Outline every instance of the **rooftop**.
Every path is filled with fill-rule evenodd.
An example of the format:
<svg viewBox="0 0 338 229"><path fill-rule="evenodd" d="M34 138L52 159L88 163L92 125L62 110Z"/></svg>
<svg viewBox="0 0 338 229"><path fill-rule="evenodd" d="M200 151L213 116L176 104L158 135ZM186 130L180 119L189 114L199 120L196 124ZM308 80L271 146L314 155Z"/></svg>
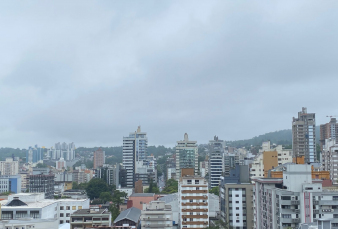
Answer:
<svg viewBox="0 0 338 229"><path fill-rule="evenodd" d="M98 209L94 210L88 209L81 209L76 211L71 215L75 215L90 214L111 214L106 210L108 209Z"/></svg>
<svg viewBox="0 0 338 229"><path fill-rule="evenodd" d="M133 194L129 196L131 197L152 197L156 194L154 193L133 193Z"/></svg>
<svg viewBox="0 0 338 229"><path fill-rule="evenodd" d="M138 222L141 215L141 210L137 208L133 207L130 208L126 210L121 212L117 218L115 219L114 223L115 223L124 219L128 219L136 223Z"/></svg>

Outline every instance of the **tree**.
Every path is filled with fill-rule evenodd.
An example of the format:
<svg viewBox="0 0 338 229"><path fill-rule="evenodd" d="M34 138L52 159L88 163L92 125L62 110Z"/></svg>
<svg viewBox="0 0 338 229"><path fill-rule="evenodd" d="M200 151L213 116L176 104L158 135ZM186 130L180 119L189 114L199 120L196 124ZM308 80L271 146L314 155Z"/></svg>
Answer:
<svg viewBox="0 0 338 229"><path fill-rule="evenodd" d="M72 189L77 190L86 190L86 188L88 185L88 183L82 183L78 184L77 182L73 182L72 185Z"/></svg>
<svg viewBox="0 0 338 229"><path fill-rule="evenodd" d="M100 200L104 203L106 203L108 201L112 201L113 199L113 198L110 192L102 192L99 197Z"/></svg>
<svg viewBox="0 0 338 229"><path fill-rule="evenodd" d="M91 200L95 198L98 198L102 192L108 192L109 190L109 188L106 182L103 180L99 178L94 178L89 181L88 185L85 190L86 190L88 196Z"/></svg>
<svg viewBox="0 0 338 229"><path fill-rule="evenodd" d="M233 229L233 227L228 224L230 223L226 222L221 221L223 220L219 220L215 222L213 226L212 227L209 223L209 227L206 228L208 229Z"/></svg>
<svg viewBox="0 0 338 229"><path fill-rule="evenodd" d="M219 196L219 186L215 186L217 187L213 187L213 188L209 190L209 193L215 194L215 195Z"/></svg>
<svg viewBox="0 0 338 229"><path fill-rule="evenodd" d="M146 188L144 191L144 193L160 193L159 188L158 188L156 183L152 183L154 182L151 180L150 181L149 188Z"/></svg>
<svg viewBox="0 0 338 229"><path fill-rule="evenodd" d="M167 194L175 193L178 192L178 183L177 181L173 179L170 179L166 181L166 185L164 189L163 188L162 193Z"/></svg>
<svg viewBox="0 0 338 229"><path fill-rule="evenodd" d="M47 165L46 165L42 163L38 163L36 166L36 168L47 168Z"/></svg>
<svg viewBox="0 0 338 229"><path fill-rule="evenodd" d="M119 208L120 205L124 203L123 202L127 195L127 193L119 191L120 190L114 190L112 200L113 204L111 205L109 210L110 210L112 217L112 221L114 221L120 213Z"/></svg>

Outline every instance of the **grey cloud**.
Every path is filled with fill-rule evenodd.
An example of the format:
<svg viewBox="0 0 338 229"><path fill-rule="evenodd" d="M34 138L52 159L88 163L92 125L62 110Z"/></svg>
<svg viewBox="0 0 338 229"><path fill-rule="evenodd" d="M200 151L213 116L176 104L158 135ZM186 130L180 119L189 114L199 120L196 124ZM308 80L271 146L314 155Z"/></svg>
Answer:
<svg viewBox="0 0 338 229"><path fill-rule="evenodd" d="M0 61L4 68L0 76L0 128L0 140L4 146L27 146L36 142L48 146L61 139L65 141L73 141L79 145L120 145L123 137L141 124L144 131L148 132L150 144L164 144L172 147L187 131L191 139L195 139L202 143L206 142L215 135L226 140L249 138L266 132L290 128L292 119L303 106L307 106L309 111L317 113L317 124L327 121L325 116L338 113L330 100L334 94L337 71L337 3L333 1L285 1L277 3L267 3L228 1L207 1L165 2L147 1L143 4L105 1L96 2L86 1L68 3L59 1L45 3L16 6L9 4L0 8L0 25L7 36L1 38L0 47L4 51ZM9 46L11 40L17 42L17 46ZM20 141L12 140L20 135Z"/></svg>

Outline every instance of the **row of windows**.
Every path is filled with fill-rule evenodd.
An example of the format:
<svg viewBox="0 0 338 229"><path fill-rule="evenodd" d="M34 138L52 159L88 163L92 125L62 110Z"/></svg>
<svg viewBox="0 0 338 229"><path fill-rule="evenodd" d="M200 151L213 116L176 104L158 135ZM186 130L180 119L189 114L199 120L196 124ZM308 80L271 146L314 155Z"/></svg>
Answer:
<svg viewBox="0 0 338 229"><path fill-rule="evenodd" d="M60 206L60 210L64 210L64 206ZM70 210L70 206L66 206L66 210ZM72 206L72 210L76 210L76 206ZM82 206L78 206L78 210L82 209Z"/></svg>

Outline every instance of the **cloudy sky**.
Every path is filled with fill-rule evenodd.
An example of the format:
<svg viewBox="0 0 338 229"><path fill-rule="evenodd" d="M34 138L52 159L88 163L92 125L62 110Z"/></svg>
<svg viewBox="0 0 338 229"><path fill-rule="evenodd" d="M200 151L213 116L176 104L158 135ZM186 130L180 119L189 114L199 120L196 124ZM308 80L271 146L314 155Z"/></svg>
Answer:
<svg viewBox="0 0 338 229"><path fill-rule="evenodd" d="M182 139L186 131L191 139L204 144L215 135L224 140L246 139L272 131L291 128L291 120L304 105L311 112L316 112L317 125L328 121L327 115L338 115L338 108L336 102L338 78L338 1L242 1L224 0L214 1L57 1L0 1L0 147L26 147L36 144L48 147L59 141L74 142L78 146L113 146L122 144L122 137L127 135L141 125L148 135L150 145L174 146L176 141Z"/></svg>

